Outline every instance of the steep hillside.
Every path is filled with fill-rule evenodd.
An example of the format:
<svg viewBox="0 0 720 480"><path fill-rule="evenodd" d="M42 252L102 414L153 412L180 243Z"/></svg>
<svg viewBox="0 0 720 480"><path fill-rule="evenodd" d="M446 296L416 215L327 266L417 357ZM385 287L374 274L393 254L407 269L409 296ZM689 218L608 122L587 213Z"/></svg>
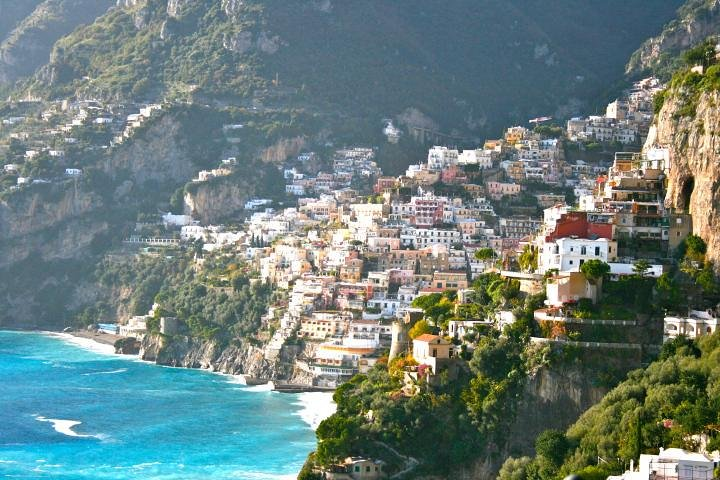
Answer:
<svg viewBox="0 0 720 480"><path fill-rule="evenodd" d="M656 125L648 139L648 143L669 146L672 163L666 200L667 206L691 213L693 218L693 231L704 239L707 244L707 258L717 267L720 263L720 171L720 145L717 140L720 129L720 117L717 106L720 101L720 65L713 65L702 75L686 72L677 73L668 91L665 95L665 101L656 119Z"/></svg>
<svg viewBox="0 0 720 480"><path fill-rule="evenodd" d="M36 69L47 62L53 45L59 38L71 32L80 25L92 22L114 4L114 0L45 0L41 2L29 0L0 3L0 71L0 85L6 85L34 73Z"/></svg>
<svg viewBox="0 0 720 480"><path fill-rule="evenodd" d="M680 64L679 54L683 51L713 35L720 35L720 3L716 0L688 0L678 11L677 17L666 25L660 34L645 41L642 45L631 57L626 67L626 74L633 77L653 73L667 79Z"/></svg>
<svg viewBox="0 0 720 480"><path fill-rule="evenodd" d="M660 447L697 448L695 434L709 433L707 450L711 451L718 448L718 438L714 428L719 419L720 392L718 382L718 356L720 352L720 336L716 335L702 337L696 344L682 337L665 345L659 360L642 369L631 372L626 380L606 395L599 403L588 410L564 433L550 430L536 442L538 453L534 460L527 457L507 460L499 476L500 480L534 478L543 480L561 478L572 472L589 479L600 479L623 471L631 459L637 460L641 453L657 453Z"/></svg>
<svg viewBox="0 0 720 480"><path fill-rule="evenodd" d="M2 0L0 3L0 38L4 39L15 27L16 25L31 13L43 0L27 0L23 1L9 0Z"/></svg>
<svg viewBox="0 0 720 480"><path fill-rule="evenodd" d="M623 72L621 66L633 48L670 18L679 2L662 2L649 12L642 5L614 0L597 4L568 0L553 3L492 0L481 6L467 0L403 2L338 2L330 0L299 2L272 0L201 0L195 1L139 0L124 2L90 26L78 30L55 44L50 64L36 78L30 91L40 94L70 95L75 92L112 97L158 98L164 96L240 103L262 98L266 105L295 103L380 121L383 117L407 113L408 122L467 136L479 134L513 121L526 121L529 115L575 112L586 100L593 99Z"/></svg>

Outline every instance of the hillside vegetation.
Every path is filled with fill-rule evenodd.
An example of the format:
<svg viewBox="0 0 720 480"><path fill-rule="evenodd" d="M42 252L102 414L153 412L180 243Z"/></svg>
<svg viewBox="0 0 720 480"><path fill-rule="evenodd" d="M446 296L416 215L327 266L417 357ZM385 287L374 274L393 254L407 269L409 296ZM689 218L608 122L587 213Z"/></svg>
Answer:
<svg viewBox="0 0 720 480"><path fill-rule="evenodd" d="M114 0L45 0L41 2L34 0L6 0L0 3L0 87L12 85L15 81L33 74L39 67L47 62L54 43L63 36L71 32L80 25L92 22L114 4Z"/></svg>
<svg viewBox="0 0 720 480"><path fill-rule="evenodd" d="M653 74L665 80L669 79L675 70L682 66L682 59L681 52L702 42L709 37L720 34L720 4L713 0L688 0L685 4L678 9L677 17L666 24L660 34L645 41L638 50L633 53L626 67L626 74L631 77L639 77L645 75Z"/></svg>
<svg viewBox="0 0 720 480"><path fill-rule="evenodd" d="M491 0L481 7L467 0L408 2L335 2L331 0L302 2L272 0L169 2L165 0L144 0L113 9L94 23L58 41L53 50L50 62L31 83L30 92L53 96L79 93L136 99L191 98L208 101L241 103L256 99L272 105L297 103L376 120L400 114L409 123L464 135L480 135L491 129L540 114L560 114L578 110L585 101L596 98L622 71L621 66L633 48L670 18L679 1L654 6L650 15L641 5L614 0L598 4L566 0L552 3Z"/></svg>

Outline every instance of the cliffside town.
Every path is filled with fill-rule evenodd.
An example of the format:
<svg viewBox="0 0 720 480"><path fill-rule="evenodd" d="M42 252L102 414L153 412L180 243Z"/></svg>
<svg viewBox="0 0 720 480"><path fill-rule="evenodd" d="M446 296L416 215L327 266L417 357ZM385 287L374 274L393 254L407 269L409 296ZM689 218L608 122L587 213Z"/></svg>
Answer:
<svg viewBox="0 0 720 480"><path fill-rule="evenodd" d="M718 47L708 42L695 60L667 85L653 76L638 81L607 105L604 114L574 117L560 124L545 116L505 129L501 137L455 145L460 138L388 118L378 125L375 145L336 142L314 114L262 105L221 108L176 102L140 103L84 99L57 101L30 99L5 103L0 112L0 264L2 284L0 326L62 328L116 341L116 350L162 364L241 375L248 384L272 382L277 391L335 390L339 411L318 429L318 449L309 458L301 478L352 478L358 467L374 478L496 478L506 458L533 454L544 430L564 430L629 374L688 339L702 342L720 327L717 136ZM409 143L424 143L427 151L396 176L385 175L380 162ZM429 438L457 444L433 456ZM167 15L180 16L182 2L169 2ZM444 419L445 429L420 419ZM712 451L686 442L702 456Z"/></svg>

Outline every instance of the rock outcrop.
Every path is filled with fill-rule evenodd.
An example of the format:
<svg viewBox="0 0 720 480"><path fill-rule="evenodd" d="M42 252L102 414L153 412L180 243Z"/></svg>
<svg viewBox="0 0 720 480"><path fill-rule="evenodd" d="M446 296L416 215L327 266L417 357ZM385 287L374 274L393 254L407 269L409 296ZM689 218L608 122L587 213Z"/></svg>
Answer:
<svg viewBox="0 0 720 480"><path fill-rule="evenodd" d="M720 115L717 108L720 101L720 92L704 92L698 99L694 117L682 116L686 101L679 95L670 93L656 119L656 124L648 138L648 144L666 145L670 150L671 165L665 206L690 213L693 220L693 232L704 239L708 247L707 258L715 264L716 268L720 267Z"/></svg>
<svg viewBox="0 0 720 480"><path fill-rule="evenodd" d="M99 195L87 191L72 181L61 184L51 185L35 185L5 201L0 202L0 268L8 267L34 254L45 260L74 258L79 255L92 241L95 235L106 232L108 224L101 219L90 220L89 215L104 205Z"/></svg>
<svg viewBox="0 0 720 480"><path fill-rule="evenodd" d="M601 378L599 364L603 364L616 374L616 378L623 378L628 371L641 366L641 355L623 354L595 351L584 351L574 360L565 360L541 366L529 374L522 391L518 396L519 402L516 406L513 423L506 435L508 443L501 448L490 451L484 457L465 467L452 469L446 476L436 476L418 477L419 480L494 480L503 462L510 456L516 457L534 454L534 441L539 434L548 429L565 430L576 421L587 409L600 402L610 389Z"/></svg>
<svg viewBox="0 0 720 480"><path fill-rule="evenodd" d="M273 166L260 162L250 162L240 168L230 176L218 177L206 182L195 183L188 185L184 197L185 213L194 217L204 224L210 224L219 222L224 219L231 218L242 212L246 201L255 196L277 197L282 191L283 183L279 171Z"/></svg>
<svg viewBox="0 0 720 480"><path fill-rule="evenodd" d="M631 75L639 74L653 68L660 62L663 56L675 56L710 36L720 33L720 0L706 0L691 8L680 11L681 17L669 23L660 34L645 41L642 45L631 57L626 67L626 74Z"/></svg>
<svg viewBox="0 0 720 480"><path fill-rule="evenodd" d="M142 341L139 354L142 359L169 366L189 368L198 368L231 375L243 375L260 380L282 380L290 383L311 385L311 379L295 369L294 364L296 359L306 356L308 347L293 345L283 345L279 355L271 360L265 357L263 349L244 341L239 344L223 348L213 341L206 341L183 336L165 337L158 335L147 335Z"/></svg>

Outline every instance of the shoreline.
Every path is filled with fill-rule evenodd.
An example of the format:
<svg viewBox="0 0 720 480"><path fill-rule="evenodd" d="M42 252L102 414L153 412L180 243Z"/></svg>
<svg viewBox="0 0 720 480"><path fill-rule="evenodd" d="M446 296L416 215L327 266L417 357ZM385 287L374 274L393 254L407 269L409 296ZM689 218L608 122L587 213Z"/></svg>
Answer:
<svg viewBox="0 0 720 480"><path fill-rule="evenodd" d="M42 331L36 331L39 333L60 339L90 351L106 355L124 356L115 352L114 342L118 338L125 338L119 336L107 334L95 334L92 332L64 332ZM101 335L106 335L109 337L118 337L114 339L106 338L101 338Z"/></svg>
<svg viewBox="0 0 720 480"><path fill-rule="evenodd" d="M314 432L322 420L334 413L337 407L332 398L334 391L322 388L315 389L310 386L299 386L287 389L288 384L277 384L282 387L276 390L274 381L269 381L265 384L251 385L246 383L243 375L234 375L208 369L177 367L170 367L142 359L137 355L123 355L115 352L114 344L116 340L124 337L117 335L80 331L64 332L30 329L6 329L4 330L31 333L35 333L53 337L92 352L124 359L131 361L136 361L166 368L183 368L222 376L230 383L243 386L245 391L254 393L273 392L284 395L296 395L297 401L292 403L300 409L296 413Z"/></svg>

